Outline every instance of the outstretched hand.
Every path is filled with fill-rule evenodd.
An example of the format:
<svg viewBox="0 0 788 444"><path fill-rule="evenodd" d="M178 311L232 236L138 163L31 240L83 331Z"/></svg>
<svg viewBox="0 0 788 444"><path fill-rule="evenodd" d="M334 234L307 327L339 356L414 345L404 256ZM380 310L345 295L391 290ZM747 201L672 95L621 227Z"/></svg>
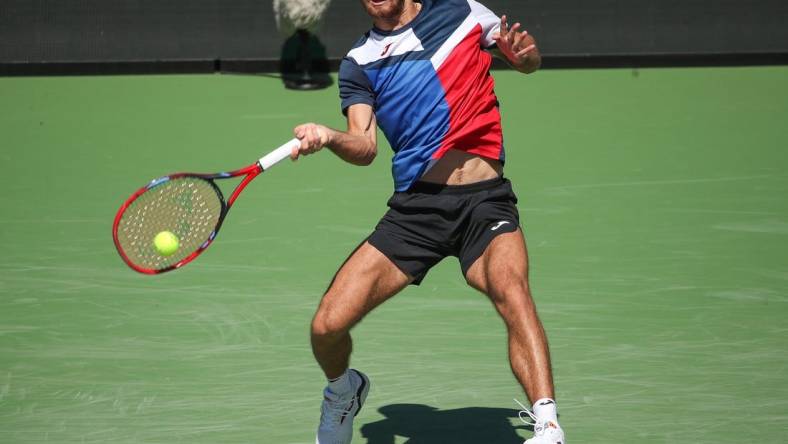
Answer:
<svg viewBox="0 0 788 444"><path fill-rule="evenodd" d="M530 72L534 70L539 66L540 60L539 53L534 40L526 30L518 31L521 27L520 22L516 23L509 29L506 15L501 16L500 31L492 35L501 54L516 68L521 71Z"/></svg>

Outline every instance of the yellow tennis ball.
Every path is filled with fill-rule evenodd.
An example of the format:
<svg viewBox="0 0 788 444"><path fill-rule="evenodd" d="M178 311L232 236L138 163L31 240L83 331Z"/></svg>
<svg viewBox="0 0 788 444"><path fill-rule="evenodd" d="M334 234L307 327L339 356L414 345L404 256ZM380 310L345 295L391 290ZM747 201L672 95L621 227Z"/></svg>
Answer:
<svg viewBox="0 0 788 444"><path fill-rule="evenodd" d="M163 231L158 233L155 237L153 242L155 247L159 254L163 256L169 256L173 254L178 250L179 246L179 240L176 235L169 231Z"/></svg>

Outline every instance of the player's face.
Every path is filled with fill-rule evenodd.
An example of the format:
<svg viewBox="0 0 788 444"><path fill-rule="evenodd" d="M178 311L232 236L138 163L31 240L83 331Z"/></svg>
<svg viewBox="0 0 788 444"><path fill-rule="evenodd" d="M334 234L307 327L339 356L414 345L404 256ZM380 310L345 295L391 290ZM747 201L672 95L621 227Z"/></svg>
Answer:
<svg viewBox="0 0 788 444"><path fill-rule="evenodd" d="M396 20L403 12L405 4L405 0L360 0L369 15L373 17L373 19L392 20Z"/></svg>

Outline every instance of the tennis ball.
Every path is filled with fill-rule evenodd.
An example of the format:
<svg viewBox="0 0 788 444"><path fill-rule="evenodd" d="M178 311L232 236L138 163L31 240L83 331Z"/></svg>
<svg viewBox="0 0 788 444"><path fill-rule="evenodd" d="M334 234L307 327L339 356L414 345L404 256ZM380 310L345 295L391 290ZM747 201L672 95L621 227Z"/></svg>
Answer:
<svg viewBox="0 0 788 444"><path fill-rule="evenodd" d="M158 233L155 237L153 242L155 247L159 254L163 256L169 256L173 254L178 250L179 246L179 240L176 235L169 231L163 231Z"/></svg>

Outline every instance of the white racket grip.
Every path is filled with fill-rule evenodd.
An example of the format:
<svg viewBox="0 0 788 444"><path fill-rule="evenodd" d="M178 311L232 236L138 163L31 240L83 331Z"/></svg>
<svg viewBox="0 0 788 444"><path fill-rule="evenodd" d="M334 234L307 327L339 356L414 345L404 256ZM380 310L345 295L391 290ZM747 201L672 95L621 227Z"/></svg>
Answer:
<svg viewBox="0 0 788 444"><path fill-rule="evenodd" d="M281 161L290 156L292 149L300 145L300 139L294 138L261 158L260 158L258 162L264 171Z"/></svg>

